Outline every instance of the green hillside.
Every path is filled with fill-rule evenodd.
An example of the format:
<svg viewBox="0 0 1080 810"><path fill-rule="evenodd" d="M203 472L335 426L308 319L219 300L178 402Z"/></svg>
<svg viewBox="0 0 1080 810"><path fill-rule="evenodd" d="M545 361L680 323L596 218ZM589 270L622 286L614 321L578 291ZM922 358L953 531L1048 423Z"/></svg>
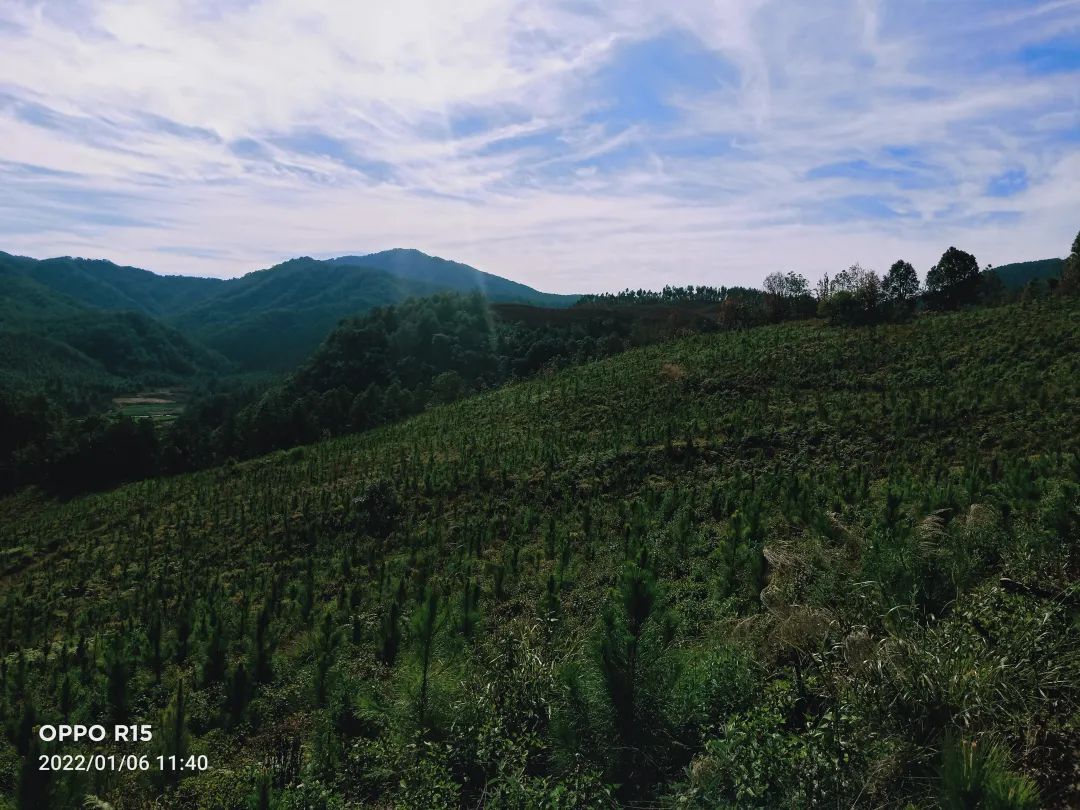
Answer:
<svg viewBox="0 0 1080 810"><path fill-rule="evenodd" d="M383 270L399 278L420 281L437 286L439 290L463 293L480 292L492 301L524 303L549 307L571 306L580 296L543 293L527 286L474 268L461 263L427 255L417 250L400 248L362 256L346 256L328 260L329 264L362 266Z"/></svg>
<svg viewBox="0 0 1080 810"><path fill-rule="evenodd" d="M315 350L341 319L411 298L429 296L439 292L481 292L492 301L514 301L545 305L569 306L577 297L550 295L458 263L432 257L415 250L396 250L365 256L350 256L321 261L308 258L297 259L226 282L223 291L210 301L174 319L178 326L249 369L280 371L292 370Z"/></svg>
<svg viewBox="0 0 1080 810"><path fill-rule="evenodd" d="M0 392L38 392L62 387L64 391L58 399L69 402L73 399L100 398L104 395L121 389L127 382L108 374L101 364L69 345L40 335L24 332L0 331Z"/></svg>
<svg viewBox="0 0 1080 810"><path fill-rule="evenodd" d="M228 369L228 363L221 356L186 338L176 330L138 312L112 312L86 311L73 316L49 321L40 321L35 324L36 331L68 345L100 363L110 375L125 378L145 378L162 381L191 377L201 372L222 372Z"/></svg>
<svg viewBox="0 0 1080 810"><path fill-rule="evenodd" d="M37 261L0 252L0 326L46 317L59 317L83 310L132 311L148 315L180 330L185 336L218 351L248 371L290 371L311 353L342 318L394 303L439 292L481 292L491 300L568 307L577 297L542 293L523 285L458 263L432 257L415 250L394 250L365 256L350 256L322 261L304 257L228 280L162 275L105 261L66 257Z"/></svg>
<svg viewBox="0 0 1080 810"><path fill-rule="evenodd" d="M83 402L147 383L171 382L201 374L224 373L230 366L224 357L191 340L147 313L192 297L169 289L175 281L184 289L188 282L201 280L159 276L140 270L86 260L63 259L40 261L0 253L0 329L4 335L0 352L0 393L9 396L43 391L64 392L56 398L59 403Z"/></svg>
<svg viewBox="0 0 1080 810"><path fill-rule="evenodd" d="M0 791L35 806L76 807L92 795L120 807L163 806L186 808L497 807L969 807L1073 807L1080 803L1074 764L1080 733L1080 313L1076 300L1056 300L918 318L907 324L845 330L801 322L698 337L647 347L428 410L397 425L187 476L153 480L59 503L28 490L0 502L0 714L7 732L0 753ZM42 747L48 752L205 756L190 773L36 771ZM65 718L73 722L153 722L152 745L42 745L28 729Z"/></svg>
<svg viewBox="0 0 1080 810"><path fill-rule="evenodd" d="M86 307L109 310L131 310L158 317L168 316L188 309L218 293L223 282L218 279L159 275L142 269L117 265L109 261L67 257L55 258L37 261L0 252L0 272L21 272L37 284L67 299L71 299Z"/></svg>
<svg viewBox="0 0 1080 810"><path fill-rule="evenodd" d="M400 279L382 271L348 265L332 265L305 258L298 259L227 282L223 292L201 306L175 318L177 326L250 369L285 370L293 368L316 348L339 321L346 316L413 297L429 295L439 290L436 284Z"/></svg>
<svg viewBox="0 0 1080 810"><path fill-rule="evenodd" d="M1054 258L1041 260L1014 263L995 267L994 271L1007 289L1022 289L1029 281L1038 281L1061 278L1065 265L1065 259Z"/></svg>

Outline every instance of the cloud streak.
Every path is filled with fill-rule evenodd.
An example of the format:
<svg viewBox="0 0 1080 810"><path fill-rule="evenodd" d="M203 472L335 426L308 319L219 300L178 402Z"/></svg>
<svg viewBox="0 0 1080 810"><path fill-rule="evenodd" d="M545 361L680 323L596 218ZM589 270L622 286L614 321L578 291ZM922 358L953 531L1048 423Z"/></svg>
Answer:
<svg viewBox="0 0 1080 810"><path fill-rule="evenodd" d="M994 263L1060 254L1076 232L1075 200L1080 197L1080 66L1068 55L1080 50L1080 3L1049 0L1017 12L1014 3L965 0L944 4L832 0L811 4L690 0L669 11L650 3L404 0L380 7L350 2L107 0L52 2L13 0L0 9L0 249L40 256L65 253L103 257L164 272L231 276L299 254L331 255L409 246L468 262L554 292L682 283L757 283L767 271L794 268L813 276L857 261L883 268L902 255L924 271L950 243Z"/></svg>

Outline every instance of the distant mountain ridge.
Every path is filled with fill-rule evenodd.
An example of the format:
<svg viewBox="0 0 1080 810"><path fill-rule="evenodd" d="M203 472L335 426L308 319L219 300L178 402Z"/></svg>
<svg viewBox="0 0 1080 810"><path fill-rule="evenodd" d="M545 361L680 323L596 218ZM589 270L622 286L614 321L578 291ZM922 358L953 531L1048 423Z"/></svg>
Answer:
<svg viewBox="0 0 1080 810"><path fill-rule="evenodd" d="M301 257L230 280L163 275L106 261L67 257L39 260L0 253L0 288L5 300L0 310L0 328L22 327L54 317L68 317L80 311L133 311L159 320L192 341L215 350L244 370L288 370L309 356L342 318L410 298L446 291L482 293L493 301L569 307L578 296L550 294L469 266L408 249L395 249L363 256L346 256L323 260Z"/></svg>
<svg viewBox="0 0 1080 810"><path fill-rule="evenodd" d="M326 260L327 264L371 267L388 272L399 278L420 281L461 292L477 289L493 300L502 302L527 303L548 306L567 306L575 302L579 296L540 292L528 286L472 267L458 262L428 255L416 249L395 248L390 250L363 256L345 256Z"/></svg>

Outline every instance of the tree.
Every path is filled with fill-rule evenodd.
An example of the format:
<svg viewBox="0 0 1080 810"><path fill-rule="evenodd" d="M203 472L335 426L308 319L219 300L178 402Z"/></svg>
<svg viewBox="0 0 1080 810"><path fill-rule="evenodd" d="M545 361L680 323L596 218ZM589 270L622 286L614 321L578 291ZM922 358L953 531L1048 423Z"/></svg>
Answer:
<svg viewBox="0 0 1080 810"><path fill-rule="evenodd" d="M328 694L330 682L329 677L331 668L334 662L334 653L339 640L339 636L333 625L333 615L330 610L326 610L315 635L315 667L314 688L316 705L320 707L325 706Z"/></svg>
<svg viewBox="0 0 1080 810"><path fill-rule="evenodd" d="M808 281L800 274L790 271L786 273L776 272L767 275L763 282L767 315L770 320L776 321L811 314L813 310ZM812 306L806 306L808 301Z"/></svg>
<svg viewBox="0 0 1080 810"><path fill-rule="evenodd" d="M953 308L972 301L977 291L980 278L978 262L974 256L951 246L943 255L937 264L928 271L926 284L927 290L933 294L933 301L939 306L945 308Z"/></svg>
<svg viewBox="0 0 1080 810"><path fill-rule="evenodd" d="M240 723L243 718L247 703L250 686L250 681L245 664L241 660L234 669L231 677L225 707L230 726L234 727Z"/></svg>
<svg viewBox="0 0 1080 810"><path fill-rule="evenodd" d="M450 403L462 397L465 392L465 382L459 373L453 370L448 370L436 376L432 382L432 389L435 399L439 403Z"/></svg>
<svg viewBox="0 0 1080 810"><path fill-rule="evenodd" d="M40 747L38 736L34 731L37 721L36 711L32 703L28 702L24 706L23 714L19 724L16 742L16 748L23 756L17 793L18 807L28 809L50 806L50 771L39 768Z"/></svg>
<svg viewBox="0 0 1080 810"><path fill-rule="evenodd" d="M106 652L106 696L112 717L117 723L126 721L128 713L128 691L129 681L132 673L126 646L121 636L115 636Z"/></svg>
<svg viewBox="0 0 1080 810"><path fill-rule="evenodd" d="M854 325L872 323L878 320L881 313L882 283L875 272L856 263L838 273L831 281L819 285L819 295L818 312L820 316L828 318L832 324Z"/></svg>
<svg viewBox="0 0 1080 810"><path fill-rule="evenodd" d="M615 730L622 744L622 769L627 777L633 768L637 749L648 735L642 703L643 672L642 649L643 635L659 599L659 590L647 551L643 548L637 558L627 561L619 581L603 611L599 651L600 670L612 707Z"/></svg>
<svg viewBox="0 0 1080 810"><path fill-rule="evenodd" d="M160 683L163 664L163 652L162 648L163 630L160 608L156 606L151 615L148 630L149 653L150 663L155 679L155 683Z"/></svg>
<svg viewBox="0 0 1080 810"><path fill-rule="evenodd" d="M252 654L253 661L252 668L252 676L257 683L269 683L273 678L272 659L272 647L270 639L270 606L267 602L263 604L257 619Z"/></svg>
<svg viewBox="0 0 1080 810"><path fill-rule="evenodd" d="M1071 255L1066 258L1057 292L1061 295L1075 295L1080 293L1080 231L1073 242Z"/></svg>
<svg viewBox="0 0 1080 810"><path fill-rule="evenodd" d="M159 755L168 758L175 757L177 761L187 756L189 750L190 740L187 725L186 699L183 680L178 678L172 699L163 714L160 725L155 731L155 738L158 742L157 746ZM165 784L170 784L176 781L182 772L179 767L166 766L161 770L159 779Z"/></svg>
<svg viewBox="0 0 1080 810"><path fill-rule="evenodd" d="M226 653L226 645L222 623L215 610L212 610L208 620L210 625L209 634L202 666L202 685L208 686L218 682L225 676L227 666Z"/></svg>
<svg viewBox="0 0 1080 810"><path fill-rule="evenodd" d="M919 293L919 280L916 272L912 264L903 260L897 260L889 269L882 283L882 287L885 298L893 304L909 302Z"/></svg>
<svg viewBox="0 0 1080 810"><path fill-rule="evenodd" d="M421 683L417 706L418 723L422 729L427 723L431 659L433 655L439 607L439 595L435 589L428 588L424 599L414 613L412 620L412 631L417 642L421 668Z"/></svg>
<svg viewBox="0 0 1080 810"><path fill-rule="evenodd" d="M981 274L979 294L980 302L986 305L996 305L1001 303L1006 294L1005 286L997 272L989 266Z"/></svg>

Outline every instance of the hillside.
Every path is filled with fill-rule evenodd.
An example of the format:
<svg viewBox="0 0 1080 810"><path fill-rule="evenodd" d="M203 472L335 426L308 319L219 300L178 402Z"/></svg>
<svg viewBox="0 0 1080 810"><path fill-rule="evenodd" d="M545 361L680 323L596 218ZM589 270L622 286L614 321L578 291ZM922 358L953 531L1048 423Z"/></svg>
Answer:
<svg viewBox="0 0 1080 810"><path fill-rule="evenodd" d="M427 255L417 250L400 248L362 256L347 256L326 260L331 264L369 267L386 271L399 278L420 281L435 285L442 291L465 293L479 291L492 301L526 303L538 306L563 307L572 305L580 296L543 293L523 284L485 272L461 263Z"/></svg>
<svg viewBox="0 0 1080 810"><path fill-rule="evenodd" d="M1076 617L1080 571L1080 311L1075 300L920 317L909 324L850 330L805 323L702 336L647 347L435 408L394 426L192 475L150 481L60 504L28 491L0 502L0 641L6 653L0 709L9 733L0 752L0 790L43 804L78 807L89 793L129 808L166 792L169 807L468 807L672 805L683 807L960 806L973 789L1012 797L1009 807L1070 807L1080 802L1073 755L1080 742L1080 640ZM21 771L41 750L26 728L61 719L155 723L153 754L208 757L188 775ZM65 754L137 750L119 745L45 747Z"/></svg>
<svg viewBox="0 0 1080 810"><path fill-rule="evenodd" d="M108 261L66 257L37 260L14 256L0 252L0 273L9 274L19 273L29 278L37 285L67 300L73 300L83 307L115 311L130 310L157 317L165 317L187 310L219 292L222 281L217 279L159 275L143 269L121 266Z"/></svg>
<svg viewBox="0 0 1080 810"><path fill-rule="evenodd" d="M0 332L3 336L0 354L0 393L11 395L44 391L64 392L58 399L63 404L92 399L147 382L166 382L225 371L230 366L222 356L191 340L173 328L140 311L114 311L102 309L49 287L42 279L60 284L59 276L26 272L26 268L57 265L30 260L14 261L5 254L0 256ZM87 293L87 288L72 283L73 291Z"/></svg>
<svg viewBox="0 0 1080 810"><path fill-rule="evenodd" d="M269 370L289 370L309 355L343 317L410 298L431 295L439 289L437 284L398 278L383 271L350 265L334 265L305 258L294 260L226 282L224 290L213 299L175 318L177 326L250 369Z"/></svg>
<svg viewBox="0 0 1080 810"><path fill-rule="evenodd" d="M228 280L161 275L100 260L65 258L37 260L0 253L0 289L5 299L0 311L0 326L10 318L57 317L81 310L134 311L153 317L225 356L247 371L288 371L308 356L342 318L408 299L443 292L481 292L494 301L520 302L551 306L569 306L577 297L542 293L521 284L460 264L410 250L395 250L363 256L350 256L322 261L304 257Z"/></svg>
<svg viewBox="0 0 1080 810"><path fill-rule="evenodd" d="M48 390L62 406L108 401L108 395L142 385L189 379L195 375L223 373L230 367L225 358L157 319L151 314L195 300L202 294L188 284L207 280L157 276L141 269L119 267L110 263L77 259L36 260L0 253L0 395L22 395Z"/></svg>
<svg viewBox="0 0 1080 810"><path fill-rule="evenodd" d="M1036 280L1057 279L1061 277L1065 264L1065 259L1054 258L1041 260L1015 263L995 267L994 271L1007 289L1021 289L1030 281Z"/></svg>
<svg viewBox="0 0 1080 810"><path fill-rule="evenodd" d="M223 291L212 300L176 318L177 325L248 369L282 371L292 369L314 351L343 317L361 314L376 307L443 292L481 292L491 300L569 306L577 296L550 295L458 263L432 257L415 250L394 250L365 256L348 256L322 261L306 258L297 259L226 282Z"/></svg>
<svg viewBox="0 0 1080 810"><path fill-rule="evenodd" d="M39 392L61 387L65 390L62 399L68 399L80 392L77 397L99 396L119 390L126 382L108 374L102 365L65 343L31 333L0 330L0 392Z"/></svg>

